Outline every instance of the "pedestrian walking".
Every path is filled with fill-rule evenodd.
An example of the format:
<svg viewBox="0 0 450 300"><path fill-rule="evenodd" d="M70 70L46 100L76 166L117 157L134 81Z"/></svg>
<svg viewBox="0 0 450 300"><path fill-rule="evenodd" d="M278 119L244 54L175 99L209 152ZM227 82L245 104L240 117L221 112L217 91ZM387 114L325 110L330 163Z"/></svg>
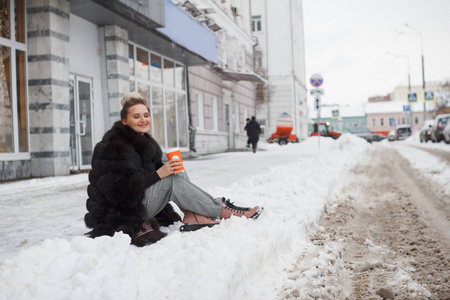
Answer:
<svg viewBox="0 0 450 300"><path fill-rule="evenodd" d="M89 174L88 197L86 205L88 212L85 216L85 222L88 228L93 228L87 235L94 237L105 235L113 236L115 232L122 231L130 236L132 244L140 246L157 241L166 235L159 230L160 225L167 226L181 220L180 216L175 212L169 201L175 203L184 214L180 231L192 231L206 226L211 227L232 216L236 216L256 219L264 209L259 206L250 208L235 206L229 199L213 197L191 182L185 172L180 170L183 166L179 158L173 158L166 162L162 163L162 150L149 133L150 123L150 112L146 100L138 93L134 92L125 94L121 101L122 109L120 113L121 120L116 122L94 149L92 160L92 169Z"/></svg>
<svg viewBox="0 0 450 300"><path fill-rule="evenodd" d="M257 145L257 144L259 140L259 136L261 132L260 126L255 117L253 116L252 115L251 121L248 123L247 128L247 132L250 142L252 145L253 154L254 153L256 153Z"/></svg>
<svg viewBox="0 0 450 300"><path fill-rule="evenodd" d="M250 122L250 118L246 118L246 124L244 128L244 129L247 133L247 142L246 147L248 148L250 147L251 141L249 136L249 132L247 131L248 127L248 125Z"/></svg>

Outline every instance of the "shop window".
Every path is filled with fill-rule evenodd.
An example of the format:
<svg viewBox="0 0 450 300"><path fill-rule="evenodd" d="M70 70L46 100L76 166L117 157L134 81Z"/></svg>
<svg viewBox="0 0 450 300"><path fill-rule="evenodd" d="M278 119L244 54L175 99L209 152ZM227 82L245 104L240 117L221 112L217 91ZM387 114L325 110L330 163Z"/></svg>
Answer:
<svg viewBox="0 0 450 300"><path fill-rule="evenodd" d="M165 93L166 120L167 130L167 145L169 148L173 147L177 147L177 136L176 111L175 96L175 92L166 90Z"/></svg>
<svg viewBox="0 0 450 300"><path fill-rule="evenodd" d="M187 147L188 145L188 125L187 110L187 106L186 95L184 94L178 94L177 97L177 101L178 123L178 130L179 146L182 147Z"/></svg>
<svg viewBox="0 0 450 300"><path fill-rule="evenodd" d="M0 153L6 153L15 154L29 152L28 133L27 101L26 62L26 49L24 33L25 31L25 25L24 0L4 0L0 2L0 45ZM14 30L11 30L11 26L14 26Z"/></svg>
<svg viewBox="0 0 450 300"><path fill-rule="evenodd" d="M13 137L13 127L12 108L11 81L11 76L10 67L11 63L10 59L11 55L11 49L8 47L0 46L2 57L0 63L0 116L1 114L0 123L0 152L3 153L7 152L8 153L14 152Z"/></svg>
<svg viewBox="0 0 450 300"><path fill-rule="evenodd" d="M137 77L145 80L149 80L149 56L148 52L142 49L138 48L136 48L136 75Z"/></svg>
<svg viewBox="0 0 450 300"><path fill-rule="evenodd" d="M24 8L25 10L24 1L22 0L15 0L14 2L15 28L15 38L16 42L23 43L25 43L25 15ZM6 1L2 1L0 2L4 2Z"/></svg>
<svg viewBox="0 0 450 300"><path fill-rule="evenodd" d="M177 64L176 63L175 72L175 84L177 89L185 89L185 70L184 66Z"/></svg>
<svg viewBox="0 0 450 300"><path fill-rule="evenodd" d="M129 75L134 76L135 72L134 61L134 49L133 45L130 44L129 47L128 59L129 71Z"/></svg>
<svg viewBox="0 0 450 300"><path fill-rule="evenodd" d="M27 134L28 130L27 113L26 88L27 90L26 79L26 66L25 68L26 60L26 56L24 51L16 50L16 80L17 102L17 110L18 128L18 132L19 152L28 152L28 143Z"/></svg>
<svg viewBox="0 0 450 300"><path fill-rule="evenodd" d="M131 41L129 45L130 91L138 91L148 102L151 113L151 127L150 129L155 140L160 144L161 148L173 147L175 146L184 147L188 147L188 116L186 98L185 66L165 58L160 55L153 53L149 50L138 46ZM134 71L130 70L135 67Z"/></svg>
<svg viewBox="0 0 450 300"><path fill-rule="evenodd" d="M164 59L164 63L163 80L165 86L173 87L174 85L174 63L171 61Z"/></svg>
<svg viewBox="0 0 450 300"><path fill-rule="evenodd" d="M165 144L165 137L164 130L165 128L163 98L163 89L156 87L152 87L152 110L151 112L152 116L153 130L153 135L156 141L163 147Z"/></svg>
<svg viewBox="0 0 450 300"><path fill-rule="evenodd" d="M10 11L10 4L11 4L9 0L4 0L0 1L0 21L1 19L0 27L0 37L7 39L10 39Z"/></svg>
<svg viewBox="0 0 450 300"><path fill-rule="evenodd" d="M161 57L157 55L151 54L151 81L155 82L156 83L162 83L162 79L161 62Z"/></svg>

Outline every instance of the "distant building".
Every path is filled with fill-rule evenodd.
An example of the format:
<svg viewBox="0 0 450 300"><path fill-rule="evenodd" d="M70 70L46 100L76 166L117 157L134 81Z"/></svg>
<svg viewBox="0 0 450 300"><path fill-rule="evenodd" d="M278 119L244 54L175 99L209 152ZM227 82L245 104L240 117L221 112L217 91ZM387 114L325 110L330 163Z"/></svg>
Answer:
<svg viewBox="0 0 450 300"><path fill-rule="evenodd" d="M255 47L255 70L268 80L268 84L260 85L257 94L257 117L268 136L276 130L277 121L285 112L294 119L293 134L297 135L300 140L305 139L308 135L308 120L307 93L305 69L305 57L304 34L302 0L288 0L284 1L272 0L251 0L251 14L252 34L257 38L258 43Z"/></svg>
<svg viewBox="0 0 450 300"><path fill-rule="evenodd" d="M256 114L255 83L265 81L253 72L253 47L257 43L250 30L250 3L244 0L199 0L189 1L151 0L139 1L117 0L56 0L40 1L6 0L2 2L0 36L0 181L21 178L66 175L75 172L89 170L93 148L115 121L119 120L120 98L129 91L139 91L149 102L152 122L151 133L164 150L171 147L180 147L184 153L194 149L200 154L218 152L245 146L245 118Z"/></svg>
<svg viewBox="0 0 450 300"><path fill-rule="evenodd" d="M392 101L391 100L391 94L387 94L386 96L378 96L370 97L368 100L369 103L376 102Z"/></svg>
<svg viewBox="0 0 450 300"><path fill-rule="evenodd" d="M401 125L411 125L412 132L418 131L423 125L423 103L417 103L410 106L412 113L411 115L406 109L407 102L393 101L385 102L369 103L365 104L365 110L367 121L367 126L371 132L387 135L392 130ZM432 119L432 112L427 111L427 119Z"/></svg>
<svg viewBox="0 0 450 300"><path fill-rule="evenodd" d="M348 132L350 128L357 126L359 127L363 127L367 126L367 120L364 105L354 106L342 106L335 105L331 106L322 106L321 111L321 122L330 122L330 126L333 131L342 132ZM317 111L312 109L311 108L309 115L311 119L316 123L318 119ZM312 132L312 124L309 127L309 132Z"/></svg>

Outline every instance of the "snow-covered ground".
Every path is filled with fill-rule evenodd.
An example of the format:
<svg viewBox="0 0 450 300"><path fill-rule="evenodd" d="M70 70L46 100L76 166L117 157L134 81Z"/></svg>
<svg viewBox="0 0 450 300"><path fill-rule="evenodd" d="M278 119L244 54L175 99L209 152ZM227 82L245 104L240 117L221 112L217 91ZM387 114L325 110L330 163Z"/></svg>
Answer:
<svg viewBox="0 0 450 300"><path fill-rule="evenodd" d="M179 223L164 229L170 234L156 244L140 248L129 245L129 236L119 233L112 237L89 238L82 236L87 230L84 225L87 175L47 178L0 184L0 299L257 299L275 299L279 296L280 288L289 281L287 270L297 261L300 253L310 246L309 234L314 231L325 205L337 199L348 179L347 173L359 162L368 162L366 151L372 147L392 147L411 162L412 167L435 179L449 197L450 170L448 163L428 153L426 149L450 150L450 144L420 144L414 136L403 142L389 143L385 141L371 145L349 133L336 140L315 137L298 144L290 144L286 146L269 145L267 151L226 153L206 156L185 161L185 167L192 181L214 196L225 196L240 206L262 205L266 209L258 220L232 218L215 227L189 233L179 233ZM319 257L326 265L327 257Z"/></svg>

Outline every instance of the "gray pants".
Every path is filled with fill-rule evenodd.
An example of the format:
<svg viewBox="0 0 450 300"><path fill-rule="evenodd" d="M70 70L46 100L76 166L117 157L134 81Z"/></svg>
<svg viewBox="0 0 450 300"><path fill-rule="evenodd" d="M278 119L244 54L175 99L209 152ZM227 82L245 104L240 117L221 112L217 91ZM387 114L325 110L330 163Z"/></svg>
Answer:
<svg viewBox="0 0 450 300"><path fill-rule="evenodd" d="M190 181L185 171L179 174L171 175L162 179L149 187L145 190L143 202L144 206L146 209L146 217L149 218L153 217L162 210L169 201L173 201L182 211L187 210L209 217L214 218L219 217L222 209L222 198L214 198L209 194L197 186L190 182Z"/></svg>

